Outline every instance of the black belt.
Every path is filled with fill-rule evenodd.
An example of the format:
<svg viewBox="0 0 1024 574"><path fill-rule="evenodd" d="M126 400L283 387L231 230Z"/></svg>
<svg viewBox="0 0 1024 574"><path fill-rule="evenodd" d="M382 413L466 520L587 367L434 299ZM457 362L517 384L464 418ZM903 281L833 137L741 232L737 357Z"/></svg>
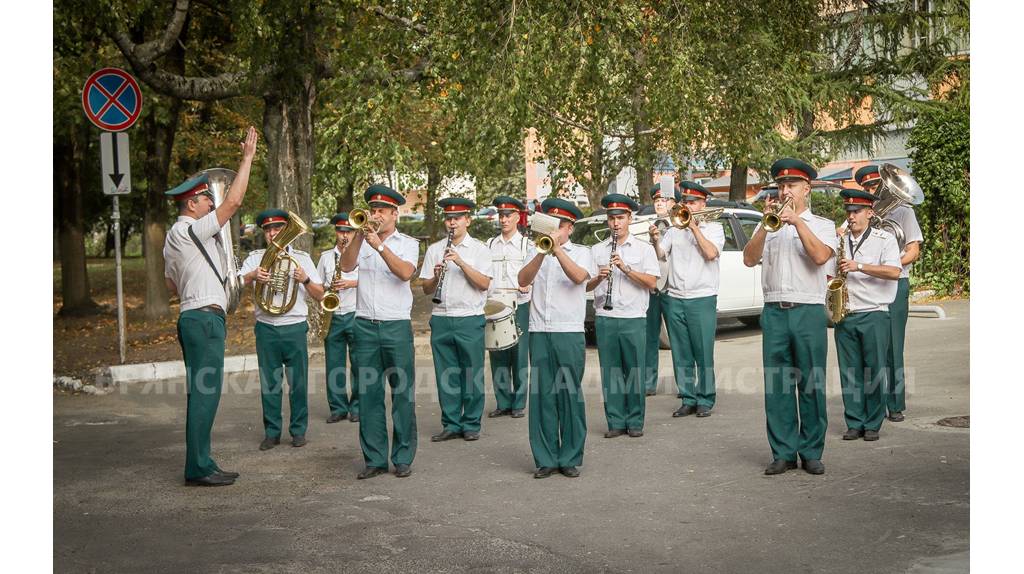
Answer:
<svg viewBox="0 0 1024 574"><path fill-rule="evenodd" d="M365 321L371 324L375 325L379 325L386 321L374 319L372 319L361 317L356 317L357 320Z"/></svg>
<svg viewBox="0 0 1024 574"><path fill-rule="evenodd" d="M765 303L766 307L767 305L774 306L780 309L789 309L803 305L808 305L805 303L788 302L782 301L784 302L775 302Z"/></svg>
<svg viewBox="0 0 1024 574"><path fill-rule="evenodd" d="M194 310L201 311L211 313L216 315L224 319L226 318L226 314L219 306L215 305L210 305L201 307Z"/></svg>

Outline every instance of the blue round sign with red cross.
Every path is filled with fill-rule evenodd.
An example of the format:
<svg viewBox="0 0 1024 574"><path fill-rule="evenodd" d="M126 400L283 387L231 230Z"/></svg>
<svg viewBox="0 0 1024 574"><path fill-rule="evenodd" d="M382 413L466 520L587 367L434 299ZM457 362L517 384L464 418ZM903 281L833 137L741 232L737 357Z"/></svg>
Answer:
<svg viewBox="0 0 1024 574"><path fill-rule="evenodd" d="M82 105L88 119L100 129L113 132L122 131L132 126L141 114L142 96L138 83L129 73L117 68L105 68L95 72L87 80L82 91Z"/></svg>

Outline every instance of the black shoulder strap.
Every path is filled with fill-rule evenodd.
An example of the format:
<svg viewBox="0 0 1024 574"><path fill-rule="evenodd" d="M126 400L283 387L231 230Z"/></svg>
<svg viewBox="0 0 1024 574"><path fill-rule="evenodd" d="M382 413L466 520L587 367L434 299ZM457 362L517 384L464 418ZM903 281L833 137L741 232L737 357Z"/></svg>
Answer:
<svg viewBox="0 0 1024 574"><path fill-rule="evenodd" d="M189 235L215 274L218 281L222 286L225 285L225 280L220 274L213 262L210 256L190 225L189 224L188 229Z"/></svg>

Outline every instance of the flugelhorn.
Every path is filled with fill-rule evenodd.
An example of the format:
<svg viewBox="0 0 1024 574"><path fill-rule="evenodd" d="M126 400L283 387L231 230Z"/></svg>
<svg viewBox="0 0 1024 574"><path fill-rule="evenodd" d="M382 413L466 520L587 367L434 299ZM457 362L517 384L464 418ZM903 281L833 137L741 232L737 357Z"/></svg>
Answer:
<svg viewBox="0 0 1024 574"><path fill-rule="evenodd" d="M288 212L289 219L286 225L270 242L261 259L259 266L270 273L270 280L266 283L255 282L254 287L254 301L265 312L272 315L282 315L291 310L295 303L298 293L298 286L292 277L292 272L299 267L299 262L286 252L287 246L299 236L309 231L309 227L296 213ZM282 303L276 302L279 297Z"/></svg>
<svg viewBox="0 0 1024 574"><path fill-rule="evenodd" d="M781 219L780 215L782 211L790 207L792 201L792 197L785 200L778 208L769 208L764 214L762 218L762 226L767 230L774 233L783 227L784 223Z"/></svg>
<svg viewBox="0 0 1024 574"><path fill-rule="evenodd" d="M358 230L365 232L377 233L380 229L380 222L372 219L368 211L363 209L354 209L349 212L349 225Z"/></svg>

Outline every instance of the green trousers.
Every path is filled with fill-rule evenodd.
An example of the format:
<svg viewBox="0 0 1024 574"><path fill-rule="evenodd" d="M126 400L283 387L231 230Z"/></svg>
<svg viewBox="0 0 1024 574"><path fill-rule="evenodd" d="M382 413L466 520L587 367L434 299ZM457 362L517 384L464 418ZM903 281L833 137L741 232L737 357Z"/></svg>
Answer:
<svg viewBox="0 0 1024 574"><path fill-rule="evenodd" d="M904 347L909 308L909 278L899 278L896 299L889 305L889 311L891 322L891 345L888 353L886 387L884 391L885 405L890 413L903 412L906 408L905 385Z"/></svg>
<svg viewBox="0 0 1024 574"><path fill-rule="evenodd" d="M506 350L489 352L490 358L490 369L497 408L505 410L523 410L526 405L528 386L529 362L529 333L528 329L530 302L518 304L516 311L516 324L521 333L517 344Z"/></svg>
<svg viewBox="0 0 1024 574"><path fill-rule="evenodd" d="M658 382L660 339L663 312L662 300L668 296L659 292L649 294L649 304L646 319L646 339L648 343L645 350L644 373L644 392L655 392Z"/></svg>
<svg viewBox="0 0 1024 574"><path fill-rule="evenodd" d="M308 422L308 389L307 385L308 365L307 338L308 326L305 321L291 325L275 326L257 321L254 327L261 388L261 397L265 435L269 437L280 437L282 433L282 408L283 380L287 378L289 386L289 398L290 418L289 433L292 437L305 435Z"/></svg>
<svg viewBox="0 0 1024 574"><path fill-rule="evenodd" d="M644 426L645 412L644 375L644 363L646 344L646 318L617 318L597 316L595 322L605 414L609 430L624 429L642 430Z"/></svg>
<svg viewBox="0 0 1024 574"><path fill-rule="evenodd" d="M585 406L581 385L585 367L585 337L583 332L570 333L532 332L530 338L529 436L532 453L537 467L561 467L581 465L587 432Z"/></svg>
<svg viewBox="0 0 1024 574"><path fill-rule="evenodd" d="M443 429L453 433L478 432L485 402L484 384L485 378L484 315L464 317L449 317L432 315L429 323L431 330L431 346Z"/></svg>
<svg viewBox="0 0 1024 574"><path fill-rule="evenodd" d="M185 365L187 390L185 480L201 478L212 474L220 469L210 456L211 432L221 395L224 360L226 330L224 317L197 309L181 312L177 324L177 334Z"/></svg>
<svg viewBox="0 0 1024 574"><path fill-rule="evenodd" d="M888 311L875 311L849 314L834 328L843 397L845 421L849 429L879 431L885 416L883 390L885 386L886 366L890 334L890 319Z"/></svg>
<svg viewBox="0 0 1024 574"><path fill-rule="evenodd" d="M717 324L717 295L690 299L677 298L666 295L662 301L663 312L670 340L675 380L683 405L698 406L713 408L716 398L714 363L714 347Z"/></svg>
<svg viewBox="0 0 1024 574"><path fill-rule="evenodd" d="M775 460L797 461L797 454L804 460L821 460L827 426L825 387L827 351L827 324L824 304L800 305L785 310L773 303L765 303L761 320L763 335L763 360L765 384L765 404L768 440Z"/></svg>
<svg viewBox="0 0 1024 574"><path fill-rule="evenodd" d="M418 443L415 414L415 363L413 337L410 320L378 321L357 318L355 322L355 340L351 356L359 395L359 436L365 464L370 467L388 468L388 439L385 406L385 387L390 386L392 403L391 413L393 425L391 459L392 464L412 464Z"/></svg>
<svg viewBox="0 0 1024 574"><path fill-rule="evenodd" d="M359 394L357 386L353 379L351 399L347 391L348 368L346 364L354 339L355 311L332 317L329 331L325 343L326 381L326 391L330 414L342 416L352 413L358 413Z"/></svg>

